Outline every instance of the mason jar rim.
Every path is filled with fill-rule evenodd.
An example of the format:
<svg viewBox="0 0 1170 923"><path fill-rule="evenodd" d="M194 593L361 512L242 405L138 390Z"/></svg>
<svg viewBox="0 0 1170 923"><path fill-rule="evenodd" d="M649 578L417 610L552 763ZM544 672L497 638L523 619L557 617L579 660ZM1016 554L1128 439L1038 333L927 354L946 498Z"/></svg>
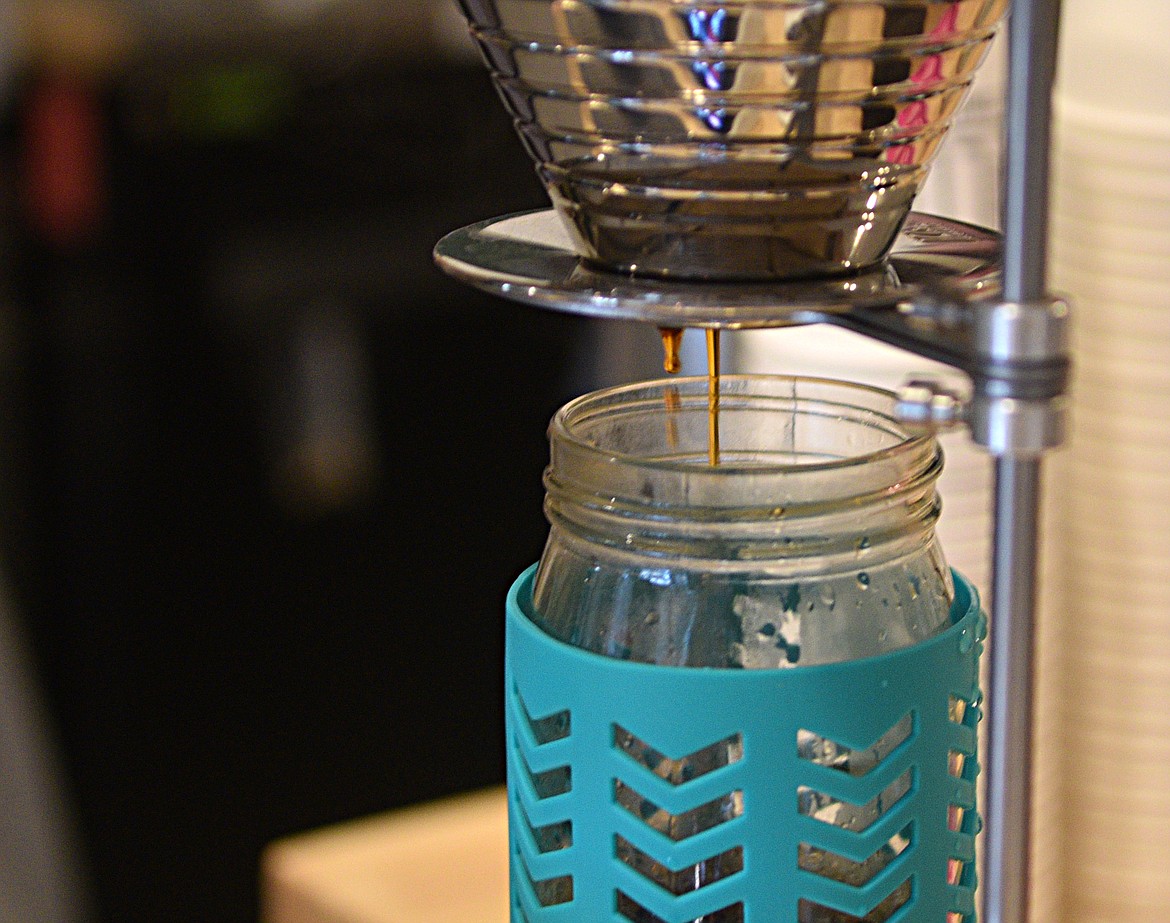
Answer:
<svg viewBox="0 0 1170 923"><path fill-rule="evenodd" d="M708 458L707 378L661 379L604 389L573 400L558 412L550 425L550 463L544 474L546 515L552 525L591 544L641 555L702 558L708 567L742 567L745 559L780 562L855 554L861 528L872 556L896 554L928 537L940 510L935 483L942 469L942 454L936 438L913 434L894 417L895 395L883 389L825 378L770 375L721 376L720 395L727 419L726 455L714 466ZM682 391L673 425L665 397L672 386Z"/></svg>
<svg viewBox="0 0 1170 923"><path fill-rule="evenodd" d="M692 472L696 467L693 461L645 457L595 443L581 437L574 429L598 411L621 406L620 397L640 394L664 399L668 389L692 385L706 386L710 380L705 376L686 376L648 380L609 387L579 396L562 406L551 420L548 431L551 443L561 439L578 451L625 465L659 471ZM897 429L890 431L899 441L877 450L819 462L737 464L733 461L723 461L711 471L731 475L749 471L754 474L802 474L827 473L885 461L896 461L901 457L910 458L922 452L936 441L932 435L911 433L893 416L874 408L852 406L872 412ZM896 396L887 389L849 381L816 376L759 374L720 374L719 400L741 397L768 397L800 399L800 395L736 393L726 390L728 385L751 383L794 387L804 385L839 391L842 397L852 394L888 400L892 406Z"/></svg>

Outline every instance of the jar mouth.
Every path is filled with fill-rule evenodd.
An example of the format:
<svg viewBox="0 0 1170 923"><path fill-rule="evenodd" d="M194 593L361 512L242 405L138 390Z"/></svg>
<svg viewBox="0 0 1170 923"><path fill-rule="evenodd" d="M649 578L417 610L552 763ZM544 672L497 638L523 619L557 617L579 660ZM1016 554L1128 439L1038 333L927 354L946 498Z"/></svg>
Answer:
<svg viewBox="0 0 1170 923"><path fill-rule="evenodd" d="M615 503L730 508L823 505L900 492L926 477L932 483L942 465L936 439L912 433L895 417L896 395L880 388L823 378L767 375L721 375L718 398L719 465L710 464L708 379L704 377L655 380L596 391L569 402L555 415L549 429L552 457L548 479L562 488L608 497Z"/></svg>

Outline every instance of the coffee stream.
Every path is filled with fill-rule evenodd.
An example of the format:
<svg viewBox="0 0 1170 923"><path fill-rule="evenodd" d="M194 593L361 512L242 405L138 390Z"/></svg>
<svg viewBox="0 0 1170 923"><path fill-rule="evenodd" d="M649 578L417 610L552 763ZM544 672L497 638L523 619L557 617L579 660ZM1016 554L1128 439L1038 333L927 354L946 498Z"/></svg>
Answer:
<svg viewBox="0 0 1170 923"><path fill-rule="evenodd" d="M677 374L681 367L681 358L680 354L682 339L684 332L684 328L660 328L659 332L661 336L664 350L664 370L669 374Z"/></svg>
<svg viewBox="0 0 1170 923"><path fill-rule="evenodd" d="M718 466L720 462L719 433L719 401L720 379L719 347L720 333L717 328L706 329L706 337L708 372L708 458L710 466Z"/></svg>
<svg viewBox="0 0 1170 923"><path fill-rule="evenodd" d="M720 346L720 331L716 328L706 330L707 361L708 367L708 461L711 466L720 465L719 430ZM664 370L670 374L677 374L681 367L680 351L684 328L659 328L664 350ZM676 388L666 388L665 403L667 414L667 437L670 448L676 448L678 444L677 425L673 415L682 405Z"/></svg>

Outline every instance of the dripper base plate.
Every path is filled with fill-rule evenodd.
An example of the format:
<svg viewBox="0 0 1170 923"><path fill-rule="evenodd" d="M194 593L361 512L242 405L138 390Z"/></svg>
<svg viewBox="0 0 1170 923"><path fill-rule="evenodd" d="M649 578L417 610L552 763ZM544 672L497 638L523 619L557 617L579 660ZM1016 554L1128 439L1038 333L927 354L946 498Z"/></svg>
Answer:
<svg viewBox="0 0 1170 923"><path fill-rule="evenodd" d="M968 298L993 297L1000 287L1001 241L997 232L940 217L911 212L888 258L881 264L853 275L764 282L700 282L617 274L591 266L578 256L555 211L539 210L485 220L446 235L435 248L436 263L448 274L477 288L520 303L603 318L642 321L665 327L761 328L838 321L855 310L911 304L926 292L942 290Z"/></svg>

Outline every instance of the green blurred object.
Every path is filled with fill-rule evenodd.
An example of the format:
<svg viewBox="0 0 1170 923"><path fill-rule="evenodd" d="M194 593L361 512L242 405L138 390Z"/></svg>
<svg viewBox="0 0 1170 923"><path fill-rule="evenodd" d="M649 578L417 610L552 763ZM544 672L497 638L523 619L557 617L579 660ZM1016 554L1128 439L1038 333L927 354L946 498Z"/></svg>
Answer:
<svg viewBox="0 0 1170 923"><path fill-rule="evenodd" d="M296 88L295 78L286 68L267 62L208 66L180 77L171 90L170 109L175 128L190 138L208 140L262 135L280 126L291 112Z"/></svg>

